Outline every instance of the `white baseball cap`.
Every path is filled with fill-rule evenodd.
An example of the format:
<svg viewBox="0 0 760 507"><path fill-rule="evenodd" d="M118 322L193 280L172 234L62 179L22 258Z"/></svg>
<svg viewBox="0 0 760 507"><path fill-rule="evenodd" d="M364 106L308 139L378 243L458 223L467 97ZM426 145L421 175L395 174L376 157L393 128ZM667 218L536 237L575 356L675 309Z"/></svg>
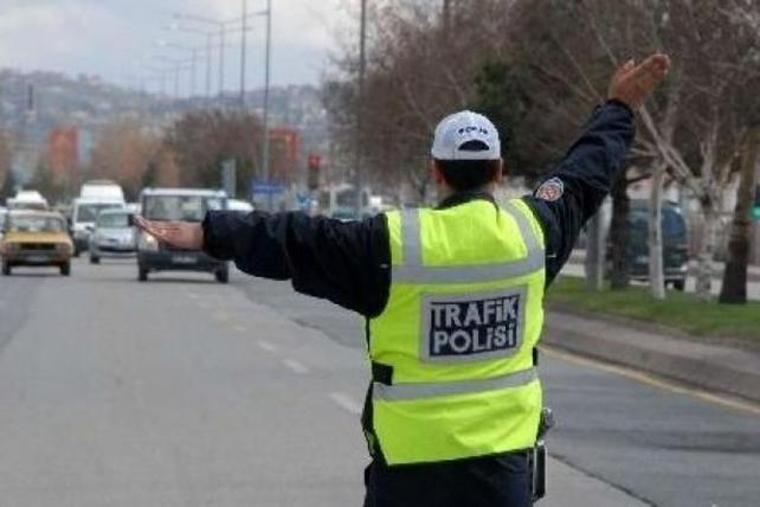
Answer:
<svg viewBox="0 0 760 507"><path fill-rule="evenodd" d="M441 160L497 160L501 158L501 146L498 131L492 122L485 116L466 110L448 116L441 121L436 128L431 153L434 159ZM467 146L471 141L478 141Z"/></svg>

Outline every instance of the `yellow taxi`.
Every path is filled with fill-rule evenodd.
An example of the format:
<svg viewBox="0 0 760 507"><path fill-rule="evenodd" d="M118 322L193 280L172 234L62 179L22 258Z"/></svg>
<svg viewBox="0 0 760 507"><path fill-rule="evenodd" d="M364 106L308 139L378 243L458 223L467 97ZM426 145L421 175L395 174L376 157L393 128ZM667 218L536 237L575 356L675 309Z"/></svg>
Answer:
<svg viewBox="0 0 760 507"><path fill-rule="evenodd" d="M2 258L2 274L7 276L11 274L13 268L19 266L54 266L59 268L62 275L66 276L70 275L71 258L73 253L73 245L67 229L67 222L60 213L23 210L8 212L3 229L4 234L0 246L0 254Z"/></svg>

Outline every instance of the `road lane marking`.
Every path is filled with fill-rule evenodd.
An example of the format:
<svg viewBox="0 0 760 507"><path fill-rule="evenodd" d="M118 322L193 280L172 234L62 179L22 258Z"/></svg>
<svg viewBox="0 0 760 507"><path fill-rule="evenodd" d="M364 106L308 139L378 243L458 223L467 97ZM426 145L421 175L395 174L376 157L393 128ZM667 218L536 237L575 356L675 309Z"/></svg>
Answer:
<svg viewBox="0 0 760 507"><path fill-rule="evenodd" d="M349 396L345 394L337 392L329 393L329 398L341 408L347 412L353 415L360 415L362 411L362 405Z"/></svg>
<svg viewBox="0 0 760 507"><path fill-rule="evenodd" d="M257 345L262 349L269 352L275 352L277 349L277 347L269 342L263 340L258 340Z"/></svg>
<svg viewBox="0 0 760 507"><path fill-rule="evenodd" d="M241 333L245 333L247 332L247 328L245 326L241 325L236 325L232 327L234 328L234 330Z"/></svg>
<svg viewBox="0 0 760 507"><path fill-rule="evenodd" d="M284 365L294 372L300 375L304 375L309 373L309 368L300 362L294 359L288 358L281 361Z"/></svg>
<svg viewBox="0 0 760 507"><path fill-rule="evenodd" d="M678 394L687 395L709 403L715 404L760 416L760 405L734 398L729 395L716 395L700 389L689 387L669 381L652 374L646 373L630 368L582 356L566 351L561 351L555 348L541 345L540 350L548 355L568 361L578 365L588 366L651 386Z"/></svg>

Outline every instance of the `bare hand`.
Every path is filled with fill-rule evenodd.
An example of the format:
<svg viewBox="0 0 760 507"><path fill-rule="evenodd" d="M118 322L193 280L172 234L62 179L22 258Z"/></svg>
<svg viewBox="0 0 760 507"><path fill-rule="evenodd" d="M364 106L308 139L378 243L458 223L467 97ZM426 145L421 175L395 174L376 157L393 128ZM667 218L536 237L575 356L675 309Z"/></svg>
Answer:
<svg viewBox="0 0 760 507"><path fill-rule="evenodd" d="M634 60L630 60L618 69L613 76L609 87L608 98L620 100L628 105L633 109L639 108L650 94L663 82L669 71L671 65L670 58L664 54L658 53L650 56L637 66Z"/></svg>
<svg viewBox="0 0 760 507"><path fill-rule="evenodd" d="M153 236L160 241L178 248L189 250L201 250L203 246L203 242L204 238L202 226L196 223L184 222L151 221L139 216L135 216L135 225L143 231Z"/></svg>

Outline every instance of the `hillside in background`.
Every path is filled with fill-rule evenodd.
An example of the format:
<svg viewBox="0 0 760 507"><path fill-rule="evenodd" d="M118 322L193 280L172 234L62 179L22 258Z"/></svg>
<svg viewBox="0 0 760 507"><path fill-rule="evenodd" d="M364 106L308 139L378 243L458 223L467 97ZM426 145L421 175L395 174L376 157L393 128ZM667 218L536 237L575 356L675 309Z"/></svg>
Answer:
<svg viewBox="0 0 760 507"><path fill-rule="evenodd" d="M39 158L44 152L51 130L63 127L78 127L80 163L86 165L95 139L104 126L122 119L136 119L147 127L165 128L186 111L197 108L240 108L238 94L229 93L223 97L206 98L200 97L177 99L150 94L109 84L98 78L89 76L70 77L62 74L49 72L21 72L5 69L0 71L0 129L4 130L12 140L17 152L24 151L24 156L18 158L13 168L23 175L33 171ZM270 96L270 119L272 127L289 126L301 134L301 152L323 151L327 143L327 122L318 87L309 85L294 85L283 87L273 87ZM257 112L261 112L263 101L263 90L248 92L246 106Z"/></svg>

